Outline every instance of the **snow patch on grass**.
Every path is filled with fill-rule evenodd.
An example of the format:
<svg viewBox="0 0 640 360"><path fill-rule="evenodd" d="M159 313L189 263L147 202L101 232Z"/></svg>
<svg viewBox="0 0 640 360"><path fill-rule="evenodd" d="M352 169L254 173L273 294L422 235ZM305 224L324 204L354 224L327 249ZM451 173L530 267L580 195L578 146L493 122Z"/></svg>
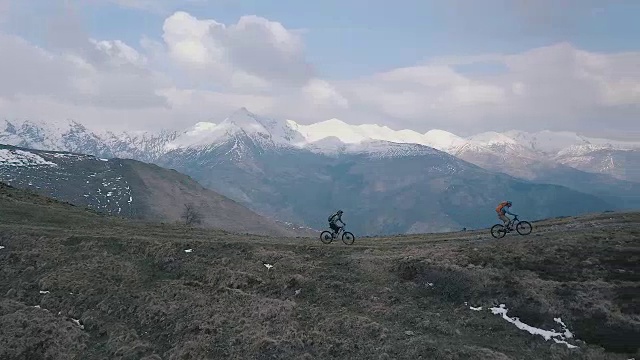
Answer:
<svg viewBox="0 0 640 360"><path fill-rule="evenodd" d="M559 333L554 330L547 330L536 328L521 322L518 317L511 317L507 316L508 310L503 303L499 305L501 306L489 308L494 315L501 315L503 319L513 324L520 329L528 332L533 335L540 335L547 341L552 339L557 343L565 344L569 348L576 348L577 346L568 343L566 339L573 338L573 334L568 330L560 318L554 318L554 321L560 324L563 328L563 332Z"/></svg>

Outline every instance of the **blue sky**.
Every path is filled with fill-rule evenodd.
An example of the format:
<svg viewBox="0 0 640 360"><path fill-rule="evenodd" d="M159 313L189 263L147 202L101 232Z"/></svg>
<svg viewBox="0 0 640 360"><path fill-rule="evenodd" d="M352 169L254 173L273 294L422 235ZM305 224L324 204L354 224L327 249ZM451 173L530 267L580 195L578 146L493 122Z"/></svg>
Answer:
<svg viewBox="0 0 640 360"><path fill-rule="evenodd" d="M193 2L174 1L155 9L128 7L113 2L105 2L91 6L74 6L89 34L99 39L120 39L135 47L142 35L159 40L163 23L167 15L176 10L186 11L199 18L209 18L225 24L235 23L242 15L253 14L280 22L287 28L303 30L308 58L321 69L323 75L332 78L345 78L412 65L430 57L492 53L510 53L566 41L586 50L602 52L636 50L640 47L640 1L626 0L611 1L571 0L550 1L539 0L540 5L526 5L532 1L514 0L511 6L504 6L510 1L488 0L477 6L470 0L398 0L394 1L382 0L267 1L261 0L205 0ZM39 17L50 15L55 6L52 2L38 0ZM40 28L29 25L27 29L21 30L38 41ZM22 16L33 17L35 13L31 9Z"/></svg>
<svg viewBox="0 0 640 360"><path fill-rule="evenodd" d="M640 1L626 0L597 1L593 0L395 0L308 1L224 0L34 0L30 1L0 0L0 9L11 9L0 13L0 34L20 37L28 43L4 45L39 47L56 59L56 72L83 73L49 94L41 94L58 112L59 116L90 117L89 122L100 123L99 118L133 117L133 103L145 104L135 109L136 122L127 121L113 126L147 126L152 121L177 127L220 116L240 105L265 115L292 118L305 123L336 117L352 123L375 122L397 128L411 128L422 132L437 127L457 133L509 130L508 126L529 130L555 129L596 134L606 131L619 137L638 130L631 120L640 115L640 98L635 89L640 83ZM94 64L97 55L86 49L89 38L101 41L119 61ZM141 73L132 78L120 63L129 46L146 61L134 63ZM6 99L10 113L38 116L29 106ZM209 19L226 27L202 35L199 31ZM285 50L274 42L280 25L287 36ZM94 69L90 72L71 57L72 53ZM238 24L240 19L250 26L249 31ZM46 57L37 60L54 67ZM12 59L21 66L31 62ZM152 110L149 104L165 103ZM33 49L19 49L34 55Z"/></svg>

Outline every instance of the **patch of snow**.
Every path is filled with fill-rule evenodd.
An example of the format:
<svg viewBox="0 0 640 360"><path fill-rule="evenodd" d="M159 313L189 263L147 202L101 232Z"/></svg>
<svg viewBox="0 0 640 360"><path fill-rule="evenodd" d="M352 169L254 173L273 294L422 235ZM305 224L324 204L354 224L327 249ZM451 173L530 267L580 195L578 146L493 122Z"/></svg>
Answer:
<svg viewBox="0 0 640 360"><path fill-rule="evenodd" d="M0 250L5 249L5 247L4 246L0 246Z"/></svg>
<svg viewBox="0 0 640 360"><path fill-rule="evenodd" d="M263 264L269 271L272 267L273 269L273 265L265 263Z"/></svg>
<svg viewBox="0 0 640 360"><path fill-rule="evenodd" d="M483 308L481 307L472 307L471 305L470 310L477 311L482 311Z"/></svg>
<svg viewBox="0 0 640 360"><path fill-rule="evenodd" d="M74 322L78 327L79 325L80 329L84 329L84 326L80 324L80 321L76 319L71 318L72 322Z"/></svg>
<svg viewBox="0 0 640 360"><path fill-rule="evenodd" d="M42 290L38 292L41 294L48 294L51 292L49 291L42 291Z"/></svg>
<svg viewBox="0 0 640 360"><path fill-rule="evenodd" d="M576 348L577 346L569 344L566 339L574 337L570 331L569 331L559 318L555 318L554 320L563 326L564 332L559 333L554 330L543 330L523 323L516 317L512 318L507 315L508 309L506 309L504 304L500 304L500 306L489 308L494 315L501 315L503 319L513 324L520 329L528 332L533 335L541 335L546 341L553 339L557 343L561 343L570 348Z"/></svg>
<svg viewBox="0 0 640 360"><path fill-rule="evenodd" d="M184 250L185 253L189 253L193 252L193 249L188 249Z"/></svg>
<svg viewBox="0 0 640 360"><path fill-rule="evenodd" d="M15 166L21 167L24 166L42 166L57 167L58 165L52 162L46 160L42 157L34 153L29 152L21 150L0 149L0 165Z"/></svg>

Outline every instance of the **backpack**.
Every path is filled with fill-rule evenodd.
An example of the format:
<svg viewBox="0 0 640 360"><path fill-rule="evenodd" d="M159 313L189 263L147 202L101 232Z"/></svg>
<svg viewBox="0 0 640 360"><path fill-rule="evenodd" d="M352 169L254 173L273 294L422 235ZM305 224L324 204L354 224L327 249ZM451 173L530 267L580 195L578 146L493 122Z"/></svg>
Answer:
<svg viewBox="0 0 640 360"><path fill-rule="evenodd" d="M500 213L505 206L506 206L508 202L506 201L504 201L500 203L496 209L496 212Z"/></svg>

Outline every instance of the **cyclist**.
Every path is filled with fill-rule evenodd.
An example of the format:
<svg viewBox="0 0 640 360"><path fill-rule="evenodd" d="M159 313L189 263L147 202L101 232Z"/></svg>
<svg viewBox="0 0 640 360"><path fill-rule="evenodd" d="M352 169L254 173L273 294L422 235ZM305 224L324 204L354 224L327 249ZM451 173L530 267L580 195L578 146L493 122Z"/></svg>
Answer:
<svg viewBox="0 0 640 360"><path fill-rule="evenodd" d="M507 214L517 216L516 214L512 213L508 210L512 205L512 201L503 201L497 206L496 211L498 214L498 218L504 222L506 227L508 231L511 231L511 219L505 215Z"/></svg>
<svg viewBox="0 0 640 360"><path fill-rule="evenodd" d="M340 228L346 225L342 220L341 216L342 216L343 212L342 210L338 210L335 214L331 215L328 219L329 223L329 225L334 234L334 237L339 232ZM338 226L337 223L338 221L342 223L342 226Z"/></svg>

